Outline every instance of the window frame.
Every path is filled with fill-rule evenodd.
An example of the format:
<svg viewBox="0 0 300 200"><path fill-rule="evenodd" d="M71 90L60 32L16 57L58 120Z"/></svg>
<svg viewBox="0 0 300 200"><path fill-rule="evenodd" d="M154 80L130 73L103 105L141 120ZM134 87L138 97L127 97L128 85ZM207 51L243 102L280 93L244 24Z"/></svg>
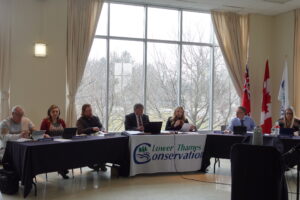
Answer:
<svg viewBox="0 0 300 200"><path fill-rule="evenodd" d="M210 12L204 11L162 6L158 6L149 4L135 3L130 3L111 1L106 1L103 3L107 3L107 35L95 35L94 38L105 39L106 41L106 57L107 61L106 66L107 73L110 69L110 40L114 40L135 41L143 42L143 87L144 89L142 98L145 109L145 113L147 113L147 67L148 63L147 60L148 54L147 56L148 44L149 42L153 43L176 44L178 45L179 49L178 84L177 89L178 93L177 98L177 105L181 105L182 101L182 59L183 47L184 45L203 46L210 47L211 51L210 72L209 95L209 116L208 114L209 121L208 130L213 130L214 118L214 87L215 55L216 47L220 47L216 43L214 35L211 36L211 43L193 42L183 41L183 14L185 11L192 12L210 14ZM142 38L115 36L110 36L110 15L111 10L110 7L111 4L115 4L135 6L139 6L144 7L144 37ZM172 10L177 10L179 13L179 17L178 21L179 25L179 41L156 39L148 39L148 8L156 8ZM109 79L109 73L106 74L106 99L105 116L104 123L108 131L109 123L108 121L109 117L109 94L110 90ZM211 33L214 34L214 33L213 26L211 26Z"/></svg>

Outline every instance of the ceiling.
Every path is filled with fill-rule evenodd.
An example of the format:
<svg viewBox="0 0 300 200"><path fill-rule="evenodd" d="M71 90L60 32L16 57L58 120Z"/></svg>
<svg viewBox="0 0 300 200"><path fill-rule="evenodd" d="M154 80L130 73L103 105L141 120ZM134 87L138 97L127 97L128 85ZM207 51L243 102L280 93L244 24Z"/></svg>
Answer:
<svg viewBox="0 0 300 200"><path fill-rule="evenodd" d="M232 11L240 13L253 13L267 15L275 15L289 11L300 7L300 0L116 0L119 2L144 3L152 5L174 7L176 7L188 9L206 11L215 10Z"/></svg>

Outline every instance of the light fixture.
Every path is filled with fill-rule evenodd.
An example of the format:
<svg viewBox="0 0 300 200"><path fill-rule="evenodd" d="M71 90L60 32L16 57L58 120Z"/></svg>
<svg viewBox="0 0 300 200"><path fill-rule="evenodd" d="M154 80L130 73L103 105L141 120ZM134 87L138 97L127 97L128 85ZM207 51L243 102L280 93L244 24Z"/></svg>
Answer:
<svg viewBox="0 0 300 200"><path fill-rule="evenodd" d="M47 45L44 43L43 43L37 42L39 43L35 43L34 49L34 53L35 57L46 57L47 55Z"/></svg>

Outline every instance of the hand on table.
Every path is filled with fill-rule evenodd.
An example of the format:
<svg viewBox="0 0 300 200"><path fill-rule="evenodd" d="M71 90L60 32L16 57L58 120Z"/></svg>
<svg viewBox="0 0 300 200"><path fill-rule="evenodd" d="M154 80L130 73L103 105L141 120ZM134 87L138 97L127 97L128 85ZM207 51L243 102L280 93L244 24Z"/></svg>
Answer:
<svg viewBox="0 0 300 200"><path fill-rule="evenodd" d="M94 127L91 129L95 132L99 132L101 130L97 127Z"/></svg>
<svg viewBox="0 0 300 200"><path fill-rule="evenodd" d="M191 125L189 132L190 131L196 131L197 130L196 127L197 126Z"/></svg>
<svg viewBox="0 0 300 200"><path fill-rule="evenodd" d="M142 131L144 131L144 126L139 126L137 129L137 130Z"/></svg>
<svg viewBox="0 0 300 200"><path fill-rule="evenodd" d="M27 131L23 131L20 133L20 137L23 138L29 138L29 133L31 132Z"/></svg>

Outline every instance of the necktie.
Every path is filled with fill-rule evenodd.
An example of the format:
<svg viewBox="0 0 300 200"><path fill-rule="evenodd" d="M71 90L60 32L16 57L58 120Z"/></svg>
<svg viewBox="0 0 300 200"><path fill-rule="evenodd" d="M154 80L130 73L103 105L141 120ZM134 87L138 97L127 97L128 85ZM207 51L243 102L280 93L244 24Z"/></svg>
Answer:
<svg viewBox="0 0 300 200"><path fill-rule="evenodd" d="M143 124L141 116L138 116L138 124L139 122L138 126L143 126Z"/></svg>
<svg viewBox="0 0 300 200"><path fill-rule="evenodd" d="M241 126L244 126L244 120L240 120L241 122Z"/></svg>

